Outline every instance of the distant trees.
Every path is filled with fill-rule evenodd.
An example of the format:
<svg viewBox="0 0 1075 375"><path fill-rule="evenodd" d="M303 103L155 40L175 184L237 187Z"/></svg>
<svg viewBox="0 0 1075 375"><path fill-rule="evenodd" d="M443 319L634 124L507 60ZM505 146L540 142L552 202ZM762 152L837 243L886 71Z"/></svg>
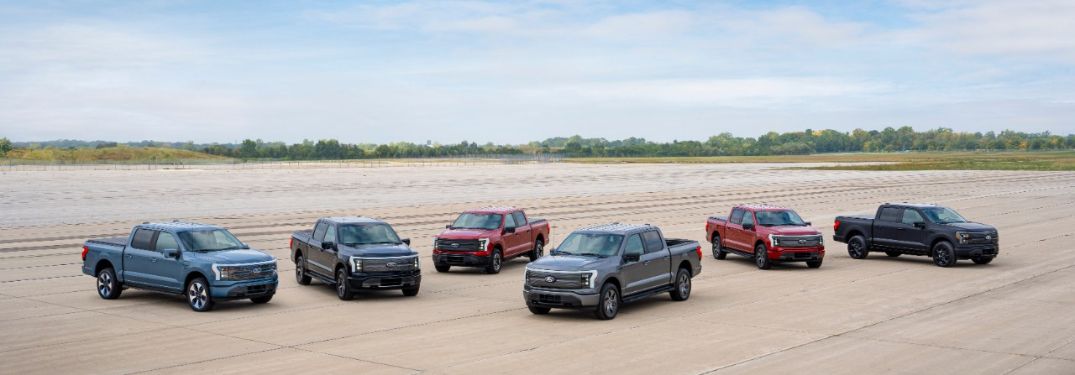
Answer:
<svg viewBox="0 0 1075 375"><path fill-rule="evenodd" d="M10 151L14 148L13 147L11 141L5 137L6 138L0 138L0 157L4 156L5 155Z"/></svg>

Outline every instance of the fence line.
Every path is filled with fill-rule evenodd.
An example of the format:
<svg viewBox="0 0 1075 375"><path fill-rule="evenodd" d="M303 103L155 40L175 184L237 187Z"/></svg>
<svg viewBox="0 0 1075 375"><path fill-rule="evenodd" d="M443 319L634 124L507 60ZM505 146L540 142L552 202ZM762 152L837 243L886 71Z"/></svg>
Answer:
<svg viewBox="0 0 1075 375"><path fill-rule="evenodd" d="M234 170L290 168L375 168L431 166L463 166L497 164L529 164L556 163L562 161L562 156L553 154L541 155L472 155L453 157L385 159L312 160L295 161L283 160L181 160L162 162L124 162L120 161L89 163L77 163L57 161L0 160L0 171L52 171L75 170L140 170L205 169Z"/></svg>

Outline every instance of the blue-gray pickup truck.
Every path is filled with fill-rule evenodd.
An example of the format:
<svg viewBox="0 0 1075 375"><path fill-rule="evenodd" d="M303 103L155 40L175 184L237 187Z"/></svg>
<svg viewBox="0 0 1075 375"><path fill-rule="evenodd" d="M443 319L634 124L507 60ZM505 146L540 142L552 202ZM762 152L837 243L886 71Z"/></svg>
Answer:
<svg viewBox="0 0 1075 375"><path fill-rule="evenodd" d="M168 222L164 223L145 223L135 226L128 237L93 239L85 242L82 253L83 273L97 277L97 292L103 299L117 299L125 288L130 287L175 294L183 294L193 310L201 312L212 310L215 302L221 300L248 299L258 304L268 303L275 294L278 283L276 259L271 255L251 249L227 230L216 226L192 223Z"/></svg>
<svg viewBox="0 0 1075 375"><path fill-rule="evenodd" d="M621 304L641 299L668 291L674 301L688 300L691 292L691 279L701 272L701 247L697 241L665 238L658 227L647 225L633 225L614 223L580 229L573 232L548 256L529 263L526 268L523 297L531 312L540 315L546 314L553 308L593 309L596 317L603 320L614 319Z"/></svg>
<svg viewBox="0 0 1075 375"><path fill-rule="evenodd" d="M410 240L406 238L401 239L390 225L380 220L360 217L331 217L319 219L312 230L297 231L292 235L290 243L291 257L296 265L295 276L299 285L309 285L313 277L335 287L339 300L351 300L358 289L401 289L404 296L417 296L421 282L421 274L418 253L409 248Z"/></svg>

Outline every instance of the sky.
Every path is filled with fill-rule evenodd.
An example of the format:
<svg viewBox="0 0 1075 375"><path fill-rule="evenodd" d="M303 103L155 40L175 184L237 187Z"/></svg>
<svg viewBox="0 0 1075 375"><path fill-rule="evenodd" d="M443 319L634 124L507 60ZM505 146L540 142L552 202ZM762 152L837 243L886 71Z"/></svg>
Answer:
<svg viewBox="0 0 1075 375"><path fill-rule="evenodd" d="M871 1L452 1L14 1L0 0L0 136L17 141L68 140L236 142L246 138L291 142L332 138L351 143L428 142L524 143L556 136L641 137L657 141L702 140L725 131L742 136L809 129L953 128L958 131L1013 130L1075 134L1075 0Z"/></svg>

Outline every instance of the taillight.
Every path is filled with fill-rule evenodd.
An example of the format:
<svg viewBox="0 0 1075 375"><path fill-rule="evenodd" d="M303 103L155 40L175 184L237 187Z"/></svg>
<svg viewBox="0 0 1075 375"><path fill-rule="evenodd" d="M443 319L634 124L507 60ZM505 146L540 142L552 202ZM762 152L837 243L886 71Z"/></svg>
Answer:
<svg viewBox="0 0 1075 375"><path fill-rule="evenodd" d="M700 245L697 248L696 246L696 250L699 260L703 259L702 258L702 249Z"/></svg>
<svg viewBox="0 0 1075 375"><path fill-rule="evenodd" d="M294 239L293 237L289 239L289 250L292 249L294 249Z"/></svg>
<svg viewBox="0 0 1075 375"><path fill-rule="evenodd" d="M81 254L81 258L84 262L86 260L87 256L89 250L87 246L83 246Z"/></svg>
<svg viewBox="0 0 1075 375"><path fill-rule="evenodd" d="M833 226L834 232L838 231L838 229L840 225L841 224L839 220L834 220L834 222Z"/></svg>

